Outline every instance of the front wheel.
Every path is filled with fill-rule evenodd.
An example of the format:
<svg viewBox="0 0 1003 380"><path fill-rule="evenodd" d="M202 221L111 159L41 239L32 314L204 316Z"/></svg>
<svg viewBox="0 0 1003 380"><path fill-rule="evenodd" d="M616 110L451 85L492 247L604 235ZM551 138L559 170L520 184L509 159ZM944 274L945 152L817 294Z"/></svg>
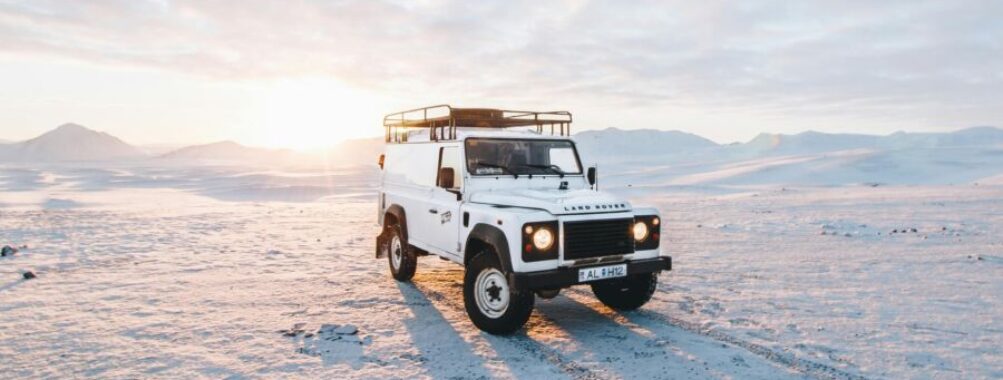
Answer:
<svg viewBox="0 0 1003 380"><path fill-rule="evenodd" d="M633 310L642 306L651 299L656 289L658 280L657 273L645 273L632 275L624 278L600 281L591 285L593 292L601 302L612 309L624 311Z"/></svg>
<svg viewBox="0 0 1003 380"><path fill-rule="evenodd" d="M532 292L525 291L521 292L514 290L510 285L496 255L488 250L476 255L467 266L464 277L464 302L467 313L472 322L480 329L491 334L500 335L509 334L521 328L529 318L534 305L534 296Z"/></svg>

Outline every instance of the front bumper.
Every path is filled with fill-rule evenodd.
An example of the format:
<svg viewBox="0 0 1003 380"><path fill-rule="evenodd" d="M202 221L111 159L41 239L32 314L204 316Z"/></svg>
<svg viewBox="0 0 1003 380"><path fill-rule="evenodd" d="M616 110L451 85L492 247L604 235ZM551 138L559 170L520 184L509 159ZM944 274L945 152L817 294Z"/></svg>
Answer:
<svg viewBox="0 0 1003 380"><path fill-rule="evenodd" d="M558 289L582 283L578 279L579 270L595 266L615 265L620 263L603 263L605 264L576 267L569 267L537 272L509 273L509 284L519 290ZM627 275L656 272L671 270L671 257L659 257L655 258L627 261Z"/></svg>

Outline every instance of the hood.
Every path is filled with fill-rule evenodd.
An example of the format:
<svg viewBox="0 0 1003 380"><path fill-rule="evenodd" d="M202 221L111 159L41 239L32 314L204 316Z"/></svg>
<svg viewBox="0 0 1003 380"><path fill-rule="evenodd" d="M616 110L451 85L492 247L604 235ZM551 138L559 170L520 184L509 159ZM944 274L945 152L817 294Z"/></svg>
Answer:
<svg viewBox="0 0 1003 380"><path fill-rule="evenodd" d="M537 209L544 210L556 215L597 213L610 212L623 212L632 210L631 204L626 200L607 193L593 191L588 189L578 190L545 190L520 189L516 190L494 191L484 191L471 194L470 201L474 203Z"/></svg>

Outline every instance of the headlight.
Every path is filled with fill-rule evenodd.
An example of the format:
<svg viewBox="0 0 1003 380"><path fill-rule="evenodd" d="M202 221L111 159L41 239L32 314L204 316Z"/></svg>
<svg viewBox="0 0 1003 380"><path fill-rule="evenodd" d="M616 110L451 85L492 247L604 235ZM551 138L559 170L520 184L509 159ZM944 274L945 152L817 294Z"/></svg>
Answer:
<svg viewBox="0 0 1003 380"><path fill-rule="evenodd" d="M533 233L532 237L533 243L536 249L540 251L547 251L553 246L554 242L554 235L552 231L546 228L539 228Z"/></svg>
<svg viewBox="0 0 1003 380"><path fill-rule="evenodd" d="M642 242L648 237L649 231L647 224L641 221L637 221L634 225L632 229L634 238L637 242Z"/></svg>
<svg viewBox="0 0 1003 380"><path fill-rule="evenodd" d="M556 221L533 222L523 225L522 232L522 258L524 262L533 262L558 259L557 234L559 230L558 222Z"/></svg>
<svg viewBox="0 0 1003 380"><path fill-rule="evenodd" d="M632 230L635 240L635 250L649 250L658 249L660 242L661 223L660 218L656 215L639 215L634 217L635 223Z"/></svg>

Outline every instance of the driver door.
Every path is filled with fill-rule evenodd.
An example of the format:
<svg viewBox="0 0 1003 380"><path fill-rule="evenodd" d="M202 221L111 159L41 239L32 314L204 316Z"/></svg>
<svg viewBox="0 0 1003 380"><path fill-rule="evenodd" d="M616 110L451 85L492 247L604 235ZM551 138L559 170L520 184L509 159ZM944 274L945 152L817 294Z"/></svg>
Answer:
<svg viewBox="0 0 1003 380"><path fill-rule="evenodd" d="M459 237L460 215L460 198L463 182L462 162L461 149L455 147L441 147L439 153L439 163L437 167L436 186L433 190L430 198L429 219L428 229L430 238L429 243L434 247L455 257L460 257L458 241ZM450 169L452 173L452 179L448 178Z"/></svg>

